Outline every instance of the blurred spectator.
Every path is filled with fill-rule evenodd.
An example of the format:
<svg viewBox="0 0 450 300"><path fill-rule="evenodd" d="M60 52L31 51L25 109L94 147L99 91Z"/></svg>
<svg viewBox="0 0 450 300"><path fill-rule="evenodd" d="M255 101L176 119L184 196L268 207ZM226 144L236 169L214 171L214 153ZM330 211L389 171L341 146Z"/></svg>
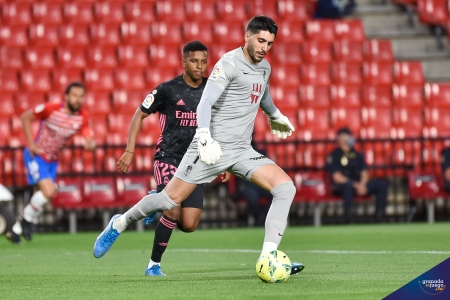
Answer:
<svg viewBox="0 0 450 300"><path fill-rule="evenodd" d="M318 0L315 12L312 18L319 19L334 19L341 18L350 14L351 14L356 6L355 0Z"/></svg>
<svg viewBox="0 0 450 300"><path fill-rule="evenodd" d="M447 192L450 192L450 147L443 149L441 153L441 162L442 172L444 176L444 183L445 183L444 187Z"/></svg>
<svg viewBox="0 0 450 300"><path fill-rule="evenodd" d="M349 128L338 129L337 136L338 147L327 157L327 163L326 168L330 175L333 186L334 193L343 197L346 217L348 222L350 223L354 222L353 204L353 199L355 195L359 196L376 195L376 215L378 223L384 220L385 208L387 200L387 185L384 180L376 179L369 180L369 173L363 155L354 149L355 140Z"/></svg>

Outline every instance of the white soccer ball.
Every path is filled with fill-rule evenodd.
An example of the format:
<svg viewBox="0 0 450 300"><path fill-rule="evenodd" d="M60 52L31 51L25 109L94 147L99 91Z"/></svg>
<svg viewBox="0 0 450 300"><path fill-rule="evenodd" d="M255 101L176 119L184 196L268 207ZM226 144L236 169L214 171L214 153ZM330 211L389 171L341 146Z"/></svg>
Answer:
<svg viewBox="0 0 450 300"><path fill-rule="evenodd" d="M283 252L278 250L275 250L262 254L257 261L256 266L256 272L258 276L263 282L270 283L280 283L286 281L290 277L291 271L291 262L288 256Z"/></svg>

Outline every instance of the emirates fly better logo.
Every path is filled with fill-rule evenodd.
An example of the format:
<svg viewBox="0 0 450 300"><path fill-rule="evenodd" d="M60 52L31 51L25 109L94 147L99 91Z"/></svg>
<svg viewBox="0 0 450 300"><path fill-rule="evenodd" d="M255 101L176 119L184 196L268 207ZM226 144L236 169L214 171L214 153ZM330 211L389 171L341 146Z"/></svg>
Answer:
<svg viewBox="0 0 450 300"><path fill-rule="evenodd" d="M439 294L445 290L446 286L444 283L444 280L440 279L436 279L438 280L419 280L418 283L424 293L431 295L435 295Z"/></svg>

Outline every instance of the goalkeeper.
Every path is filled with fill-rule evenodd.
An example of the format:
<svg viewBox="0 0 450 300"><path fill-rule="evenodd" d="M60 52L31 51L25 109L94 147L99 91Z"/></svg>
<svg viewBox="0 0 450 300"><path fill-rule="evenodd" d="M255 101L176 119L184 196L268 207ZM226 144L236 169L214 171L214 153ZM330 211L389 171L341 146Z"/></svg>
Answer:
<svg viewBox="0 0 450 300"><path fill-rule="evenodd" d="M174 176L162 192L143 197L141 201L122 215L115 215L105 229L98 237L94 245L94 257L101 257L108 251L118 236L131 223L142 219L155 211L168 210L176 207L186 199L198 184L209 183L224 171L228 171L257 185L271 192L273 200L266 219L264 240L261 253L276 250L280 243L286 227L288 215L296 190L291 178L271 160L254 150L250 144L256 115L259 107L268 115L272 133L281 138L286 138L292 134L294 128L288 119L275 107L269 92L270 65L264 58L274 42L278 29L272 19L264 16L255 16L249 21L245 35L245 45L227 53L217 62L208 80L197 109L198 129ZM293 263L292 274L297 273L303 269L303 264Z"/></svg>

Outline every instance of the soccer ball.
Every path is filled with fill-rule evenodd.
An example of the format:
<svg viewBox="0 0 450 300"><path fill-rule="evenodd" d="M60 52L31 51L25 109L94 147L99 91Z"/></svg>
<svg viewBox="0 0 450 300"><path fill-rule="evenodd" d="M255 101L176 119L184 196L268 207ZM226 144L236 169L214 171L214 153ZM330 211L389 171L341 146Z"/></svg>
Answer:
<svg viewBox="0 0 450 300"><path fill-rule="evenodd" d="M278 250L275 250L262 254L257 261L256 266L256 272L258 276L263 282L270 283L280 283L286 281L290 277L291 269L291 262L288 256L283 252Z"/></svg>

